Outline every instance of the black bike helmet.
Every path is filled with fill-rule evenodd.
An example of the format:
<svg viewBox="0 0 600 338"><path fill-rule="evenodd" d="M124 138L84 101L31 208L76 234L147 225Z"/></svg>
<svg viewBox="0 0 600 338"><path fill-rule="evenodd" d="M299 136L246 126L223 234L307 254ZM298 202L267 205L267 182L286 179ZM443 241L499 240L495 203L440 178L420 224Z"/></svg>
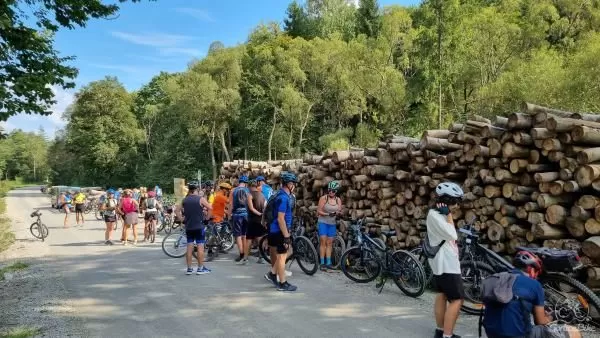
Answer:
<svg viewBox="0 0 600 338"><path fill-rule="evenodd" d="M204 189L208 189L213 187L214 185L213 181L207 180L209 181L205 181L202 185L203 190Z"/></svg>
<svg viewBox="0 0 600 338"><path fill-rule="evenodd" d="M196 181L190 181L187 186L189 190L194 190L198 189L199 185L200 184Z"/></svg>
<svg viewBox="0 0 600 338"><path fill-rule="evenodd" d="M515 256L513 260L513 265L518 268L525 270L530 277L535 279L541 273L542 269L542 261L537 256L530 252L526 251L519 251Z"/></svg>

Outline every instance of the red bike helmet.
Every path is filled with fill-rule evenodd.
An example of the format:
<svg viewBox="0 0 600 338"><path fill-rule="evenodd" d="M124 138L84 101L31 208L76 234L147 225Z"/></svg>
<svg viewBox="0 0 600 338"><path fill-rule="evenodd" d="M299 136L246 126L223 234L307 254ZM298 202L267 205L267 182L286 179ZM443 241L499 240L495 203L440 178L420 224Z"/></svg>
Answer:
<svg viewBox="0 0 600 338"><path fill-rule="evenodd" d="M519 251L515 256L513 263L515 267L520 268L525 270L525 271L531 278L536 279L542 271L542 261L535 255L527 251Z"/></svg>

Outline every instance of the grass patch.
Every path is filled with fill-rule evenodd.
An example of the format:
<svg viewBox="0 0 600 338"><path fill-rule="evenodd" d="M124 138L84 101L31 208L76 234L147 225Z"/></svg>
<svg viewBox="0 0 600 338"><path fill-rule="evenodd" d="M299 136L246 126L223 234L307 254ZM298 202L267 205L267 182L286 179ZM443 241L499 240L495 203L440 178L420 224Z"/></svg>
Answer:
<svg viewBox="0 0 600 338"><path fill-rule="evenodd" d="M25 269L29 267L30 265L26 263L21 262L17 262L13 264L0 269L0 280L4 280L4 274L7 273Z"/></svg>
<svg viewBox="0 0 600 338"><path fill-rule="evenodd" d="M39 334L40 334L40 329L28 327L18 327L3 333L0 333L0 338L24 338L33 337Z"/></svg>

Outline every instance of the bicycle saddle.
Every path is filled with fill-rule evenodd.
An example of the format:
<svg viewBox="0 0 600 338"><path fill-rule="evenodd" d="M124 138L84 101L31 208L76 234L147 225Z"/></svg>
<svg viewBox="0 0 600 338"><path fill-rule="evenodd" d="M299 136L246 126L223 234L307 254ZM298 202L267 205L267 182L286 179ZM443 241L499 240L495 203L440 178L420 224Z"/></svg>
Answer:
<svg viewBox="0 0 600 338"><path fill-rule="evenodd" d="M389 230L391 231L386 231L381 233L387 237L395 236L396 234L396 230Z"/></svg>

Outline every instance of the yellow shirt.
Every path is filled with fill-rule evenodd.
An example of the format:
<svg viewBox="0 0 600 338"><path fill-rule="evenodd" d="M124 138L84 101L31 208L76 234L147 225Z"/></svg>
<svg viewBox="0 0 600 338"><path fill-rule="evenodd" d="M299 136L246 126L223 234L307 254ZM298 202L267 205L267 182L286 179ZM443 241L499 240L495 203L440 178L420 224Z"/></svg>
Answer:
<svg viewBox="0 0 600 338"><path fill-rule="evenodd" d="M85 203L86 195L82 193L80 193L76 195L74 199L75 204L81 204Z"/></svg>
<svg viewBox="0 0 600 338"><path fill-rule="evenodd" d="M211 193L208 198L208 203L212 205L215 199L215 194L213 193Z"/></svg>

